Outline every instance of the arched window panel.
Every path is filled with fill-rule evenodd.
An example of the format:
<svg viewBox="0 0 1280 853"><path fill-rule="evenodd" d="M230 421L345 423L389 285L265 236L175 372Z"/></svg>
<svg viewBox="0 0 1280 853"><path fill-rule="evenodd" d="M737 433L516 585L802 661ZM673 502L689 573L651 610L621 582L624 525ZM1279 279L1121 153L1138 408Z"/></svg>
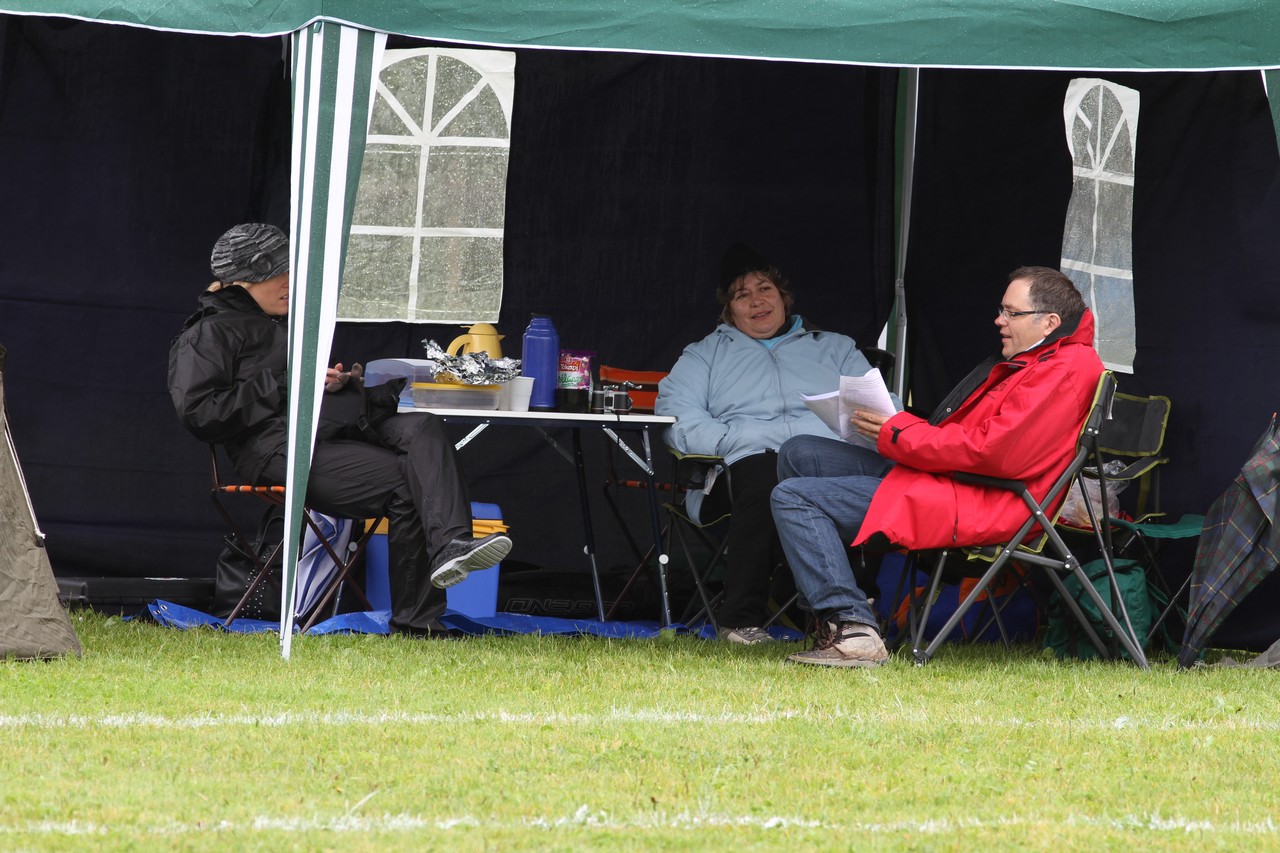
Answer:
<svg viewBox="0 0 1280 853"><path fill-rule="evenodd" d="M502 246L515 65L514 52L433 49L386 50L367 139L338 309L344 320L464 323L497 321L503 288Z"/></svg>
<svg viewBox="0 0 1280 853"><path fill-rule="evenodd" d="M1136 345L1136 322L1133 297L1132 228L1135 153L1140 99L1137 91L1098 78L1078 78L1070 82L1064 103L1065 130L1073 164L1073 189L1064 227L1061 269L1076 283L1096 317L1095 345L1106 367L1132 373Z"/></svg>

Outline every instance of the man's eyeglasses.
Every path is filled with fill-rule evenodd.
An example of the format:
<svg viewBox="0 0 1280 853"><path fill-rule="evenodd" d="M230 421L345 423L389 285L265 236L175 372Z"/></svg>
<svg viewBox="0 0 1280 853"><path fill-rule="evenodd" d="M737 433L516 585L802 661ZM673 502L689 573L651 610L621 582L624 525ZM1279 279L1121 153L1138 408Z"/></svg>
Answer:
<svg viewBox="0 0 1280 853"><path fill-rule="evenodd" d="M1045 312L1037 310L1019 311L1010 310L1003 306L998 306L998 316L1003 316L1006 320L1011 320L1022 316L1045 313Z"/></svg>

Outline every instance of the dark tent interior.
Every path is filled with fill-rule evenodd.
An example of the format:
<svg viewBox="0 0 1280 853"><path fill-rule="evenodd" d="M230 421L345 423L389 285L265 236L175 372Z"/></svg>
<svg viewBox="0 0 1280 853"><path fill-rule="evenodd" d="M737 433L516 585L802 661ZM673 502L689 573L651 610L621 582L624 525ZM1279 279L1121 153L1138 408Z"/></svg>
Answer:
<svg viewBox="0 0 1280 853"><path fill-rule="evenodd" d="M55 571L61 577L210 577L223 534L207 499L207 451L177 424L164 386L167 346L209 279L208 248L229 225L254 219L287 226L289 133L286 41L188 35L40 18L0 17L0 173L7 203L0 209L0 340L9 350L6 384L13 432ZM521 49L518 54L504 246L505 284L499 327L513 356L531 311L553 316L563 346L596 351L602 363L661 370L713 327L715 274L723 246L738 238L761 248L788 274L805 317L871 345L892 311L894 268L898 71L866 67ZM1163 491L1168 510L1201 512L1228 485L1273 408L1274 383L1258 367L1276 362L1275 267L1268 232L1277 221L1275 137L1259 74L1105 74L1143 94L1133 237L1139 344L1135 375L1121 377L1122 391L1169 394L1174 402ZM1057 265L1071 168L1061 124L1067 73L924 71L907 271L912 405L925 410L997 343L991 321L1007 272L1022 263ZM499 504L516 540L515 563L540 567L547 577L582 576L586 567L572 467L520 430L491 430L463 451L474 499ZM460 330L450 326L342 323L336 331L331 362L421 355L423 338L450 341ZM1278 594L1274 577L1236 611L1217 641L1261 648L1275 639L1266 611ZM602 568L626 567L631 557L598 505L594 514ZM589 474L603 479L604 442L587 446ZM1184 554L1174 569L1185 576L1192 555Z"/></svg>

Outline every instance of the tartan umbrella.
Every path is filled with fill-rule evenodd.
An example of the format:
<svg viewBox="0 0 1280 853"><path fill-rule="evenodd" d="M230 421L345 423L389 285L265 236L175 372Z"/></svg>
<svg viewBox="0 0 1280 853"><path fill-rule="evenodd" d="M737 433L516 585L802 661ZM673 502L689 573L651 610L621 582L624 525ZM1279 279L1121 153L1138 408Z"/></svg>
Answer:
<svg viewBox="0 0 1280 853"><path fill-rule="evenodd" d="M1247 461L1231 485L1211 506L1198 545L1193 569L1187 622L1178 665L1184 669L1194 664L1207 641L1241 600L1280 563L1280 531L1276 523L1280 505L1280 431L1277 427L1277 416L1273 414L1269 426L1256 443Z"/></svg>

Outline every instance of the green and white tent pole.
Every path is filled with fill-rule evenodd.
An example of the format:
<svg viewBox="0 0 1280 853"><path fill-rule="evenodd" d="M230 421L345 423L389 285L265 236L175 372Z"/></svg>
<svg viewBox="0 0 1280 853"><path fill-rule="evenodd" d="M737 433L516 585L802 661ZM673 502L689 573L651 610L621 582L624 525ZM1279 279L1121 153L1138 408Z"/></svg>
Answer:
<svg viewBox="0 0 1280 853"><path fill-rule="evenodd" d="M377 75L387 35L332 22L317 22L294 33L292 171L291 176L292 244L289 343L289 413L287 487L284 542L300 542L307 484L327 361L332 341L340 283ZM295 619L298 548L284 548L280 633L281 656L289 659Z"/></svg>

